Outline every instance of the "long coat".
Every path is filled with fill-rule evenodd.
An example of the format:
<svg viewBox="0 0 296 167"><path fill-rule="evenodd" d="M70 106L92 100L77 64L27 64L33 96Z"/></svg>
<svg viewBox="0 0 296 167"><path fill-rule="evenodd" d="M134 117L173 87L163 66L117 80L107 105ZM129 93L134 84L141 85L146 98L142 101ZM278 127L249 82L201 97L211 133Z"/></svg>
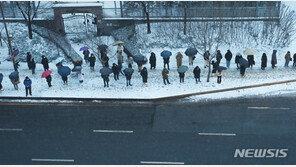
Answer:
<svg viewBox="0 0 296 167"><path fill-rule="evenodd" d="M143 83L147 83L148 75L147 69L145 67L143 70L142 69L140 74L142 77Z"/></svg>
<svg viewBox="0 0 296 167"><path fill-rule="evenodd" d="M261 58L261 67L263 68L267 67L267 58L266 54L263 54Z"/></svg>
<svg viewBox="0 0 296 167"><path fill-rule="evenodd" d="M240 56L238 55L236 55L235 59L235 63L238 64L239 62Z"/></svg>
<svg viewBox="0 0 296 167"><path fill-rule="evenodd" d="M183 66L182 65L182 61L183 55L182 54L178 54L176 57L177 63L177 67Z"/></svg>
<svg viewBox="0 0 296 167"><path fill-rule="evenodd" d="M226 54L225 53L225 58L228 62L229 61L232 59L232 53L228 50Z"/></svg>
<svg viewBox="0 0 296 167"><path fill-rule="evenodd" d="M32 58L29 63L30 70L31 69L35 69L36 68L36 64L34 60Z"/></svg>
<svg viewBox="0 0 296 167"><path fill-rule="evenodd" d="M162 74L163 79L168 79L168 77L169 71L167 69L163 69Z"/></svg>
<svg viewBox="0 0 296 167"><path fill-rule="evenodd" d="M149 64L150 62L151 66L156 66L156 57L154 53L151 53L151 55L149 59Z"/></svg>
<svg viewBox="0 0 296 167"><path fill-rule="evenodd" d="M41 61L41 65L42 64L44 68L48 69L49 67L48 63L48 59L45 57L43 57Z"/></svg>
<svg viewBox="0 0 296 167"><path fill-rule="evenodd" d="M277 59L276 52L278 51L274 50L272 55L271 62L272 63L277 64Z"/></svg>
<svg viewBox="0 0 296 167"><path fill-rule="evenodd" d="M193 73L195 78L200 78L200 75L201 71L199 67L198 66L194 68Z"/></svg>
<svg viewBox="0 0 296 167"><path fill-rule="evenodd" d="M91 56L89 60L90 62L90 66L93 67L95 66L95 62L96 60L95 56Z"/></svg>
<svg viewBox="0 0 296 167"><path fill-rule="evenodd" d="M255 65L254 56L255 55L248 55L247 58L249 65L249 66L254 65Z"/></svg>

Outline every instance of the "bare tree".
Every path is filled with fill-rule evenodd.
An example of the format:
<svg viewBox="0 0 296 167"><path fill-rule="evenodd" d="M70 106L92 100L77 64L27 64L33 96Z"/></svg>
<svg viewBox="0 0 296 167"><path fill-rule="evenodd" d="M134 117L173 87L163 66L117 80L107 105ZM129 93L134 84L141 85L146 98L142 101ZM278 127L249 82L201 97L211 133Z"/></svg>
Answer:
<svg viewBox="0 0 296 167"><path fill-rule="evenodd" d="M151 34L151 31L150 18L149 10L150 6L150 2L148 1L143 1L139 2L141 3L143 10L144 15L145 13L147 28L147 34Z"/></svg>
<svg viewBox="0 0 296 167"><path fill-rule="evenodd" d="M31 1L28 1L24 2L16 2L16 4L18 8L22 14L27 24L28 28L29 38L32 39L33 39L32 27L32 23L35 18L36 18L38 9L39 9L40 4L40 0L39 2L38 0L37 7L34 7L34 4L36 3L31 3Z"/></svg>
<svg viewBox="0 0 296 167"><path fill-rule="evenodd" d="M193 28L191 27L197 27L197 30L191 30L189 35L188 33L188 38L190 42L196 49L201 50L202 50L204 54L207 50L211 53L209 57L209 62L207 78L207 82L211 81L210 80L211 68L211 62L215 57L218 49L221 44L222 40L223 32L223 22L221 21L212 21L214 22L208 21L203 21L205 22L195 23L190 23L195 25L189 27ZM199 51L198 54L202 55Z"/></svg>

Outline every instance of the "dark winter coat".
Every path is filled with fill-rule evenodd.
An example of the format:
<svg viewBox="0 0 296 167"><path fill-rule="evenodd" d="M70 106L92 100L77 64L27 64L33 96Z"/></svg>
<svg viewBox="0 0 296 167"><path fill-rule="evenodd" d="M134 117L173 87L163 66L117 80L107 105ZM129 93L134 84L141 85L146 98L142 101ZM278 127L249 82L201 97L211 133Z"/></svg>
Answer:
<svg viewBox="0 0 296 167"><path fill-rule="evenodd" d="M32 57L30 53L27 53L27 58L26 56L27 62L28 63L29 63Z"/></svg>
<svg viewBox="0 0 296 167"><path fill-rule="evenodd" d="M113 65L112 68L112 72L115 74L119 74L120 72L120 67L117 65Z"/></svg>
<svg viewBox="0 0 296 167"><path fill-rule="evenodd" d="M95 62L96 60L95 56L91 56L89 60L90 62L90 67L94 67L95 66Z"/></svg>
<svg viewBox="0 0 296 167"><path fill-rule="evenodd" d="M254 56L255 55L248 55L247 58L249 65L249 66L254 65L255 65Z"/></svg>
<svg viewBox="0 0 296 167"><path fill-rule="evenodd" d="M221 52L217 52L216 56L216 60L219 61L223 58Z"/></svg>
<svg viewBox="0 0 296 167"><path fill-rule="evenodd" d="M198 66L194 68L193 73L195 78L200 78L200 75L201 71L199 67Z"/></svg>
<svg viewBox="0 0 296 167"><path fill-rule="evenodd" d="M239 63L240 55L236 55L235 59L235 63L238 64Z"/></svg>
<svg viewBox="0 0 296 167"><path fill-rule="evenodd" d="M225 59L228 61L230 61L232 58L232 54L230 50L229 49L225 55Z"/></svg>
<svg viewBox="0 0 296 167"><path fill-rule="evenodd" d="M180 78L184 78L185 77L185 73L180 73L179 71L179 76Z"/></svg>
<svg viewBox="0 0 296 167"><path fill-rule="evenodd" d="M46 78L47 83L48 82L51 82L52 80L51 74L50 76L49 74Z"/></svg>
<svg viewBox="0 0 296 167"><path fill-rule="evenodd" d="M167 69L163 69L162 74L163 79L168 79L168 77L169 71Z"/></svg>
<svg viewBox="0 0 296 167"><path fill-rule="evenodd" d="M286 61L290 61L291 60L291 56L290 53L286 53L285 58Z"/></svg>
<svg viewBox="0 0 296 167"><path fill-rule="evenodd" d="M271 61L272 65L273 63L276 64L277 64L277 58L276 54L277 50L273 50Z"/></svg>
<svg viewBox="0 0 296 167"><path fill-rule="evenodd" d="M169 59L171 58L162 58L164 59L164 63L169 63Z"/></svg>
<svg viewBox="0 0 296 167"><path fill-rule="evenodd" d="M89 54L90 54L89 50L85 50L83 51L84 59L85 60L89 60Z"/></svg>
<svg viewBox="0 0 296 167"><path fill-rule="evenodd" d="M263 68L267 67L267 57L265 53L264 53L261 58L261 67Z"/></svg>
<svg viewBox="0 0 296 167"><path fill-rule="evenodd" d="M29 79L25 79L23 83L25 86L26 87L30 87L32 83L32 81L28 78Z"/></svg>
<svg viewBox="0 0 296 167"><path fill-rule="evenodd" d="M31 69L35 69L36 68L36 64L34 60L30 60L29 63L30 70Z"/></svg>
<svg viewBox="0 0 296 167"><path fill-rule="evenodd" d="M140 74L142 77L143 83L147 83L148 75L147 69L145 68L143 68L140 73Z"/></svg>
<svg viewBox="0 0 296 167"><path fill-rule="evenodd" d="M293 56L293 62L296 63L296 52Z"/></svg>
<svg viewBox="0 0 296 167"><path fill-rule="evenodd" d="M153 66L157 65L156 64L156 57L154 53L151 53L151 55L149 59L149 63Z"/></svg>
<svg viewBox="0 0 296 167"><path fill-rule="evenodd" d="M133 72L131 73L126 73L125 76L127 80L130 80L132 77L132 73L133 75L134 70L132 69Z"/></svg>
<svg viewBox="0 0 296 167"><path fill-rule="evenodd" d="M101 75L101 76L103 79L104 80L108 82L109 82L109 75Z"/></svg>
<svg viewBox="0 0 296 167"><path fill-rule="evenodd" d="M49 67L48 63L48 59L46 57L42 57L41 64L42 64L44 68L48 69Z"/></svg>

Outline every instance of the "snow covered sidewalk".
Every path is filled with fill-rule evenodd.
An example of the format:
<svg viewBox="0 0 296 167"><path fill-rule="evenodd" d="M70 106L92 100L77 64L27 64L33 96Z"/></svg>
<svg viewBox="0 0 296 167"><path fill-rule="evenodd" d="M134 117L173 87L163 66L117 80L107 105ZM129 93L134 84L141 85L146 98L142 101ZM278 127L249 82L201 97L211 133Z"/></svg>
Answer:
<svg viewBox="0 0 296 167"><path fill-rule="evenodd" d="M38 64L37 63L36 74L32 75L30 70L28 70L26 63L21 63L20 72L20 76L21 82L19 91L14 90L13 86L7 76L13 71L12 63L6 61L0 64L0 70L4 76L3 83L4 91L0 92L0 96L6 96L25 97L25 89L22 83L26 75L29 76L33 83L32 85L33 97L69 97L92 98L128 98L135 99L139 98L143 99L156 98L186 94L221 89L251 85L286 80L295 79L296 77L295 69L291 68L278 67L277 69L268 69L264 71L259 69L247 70L245 78L241 78L238 70L232 69L225 71L225 76L222 77L222 84L216 84L216 77L212 77L209 83L206 80L207 70L202 69L201 79L201 83L196 84L192 74L193 67L190 67L185 77L185 83L180 84L178 74L175 68L171 69L169 76L170 85L164 85L161 76L161 68L154 70L148 70L148 87L142 87L142 78L136 69L136 65L134 65L135 72L132 78L132 82L133 86L126 88L125 77L121 75L119 81L115 81L112 73L110 76L110 88L103 88L103 81L99 73L101 66L97 62L95 72L90 72L89 67L85 63L83 71L85 74L85 78L84 83L80 84L76 75L72 73L69 78L69 86L63 85L61 78L57 71L56 67L52 64L50 64L50 68L53 72L52 76L53 80L52 83L54 87L48 88L46 81L40 77L43 71L42 65ZM259 92L250 91L251 89L241 91L233 91L226 93L221 93L220 98L223 98L224 95L245 96L256 94ZM275 86L277 91L282 91L294 89L296 88L296 83L289 83ZM263 87L257 88L261 94L272 91L273 89ZM216 96L216 94L210 94L208 97ZM69 65L71 69L74 65Z"/></svg>

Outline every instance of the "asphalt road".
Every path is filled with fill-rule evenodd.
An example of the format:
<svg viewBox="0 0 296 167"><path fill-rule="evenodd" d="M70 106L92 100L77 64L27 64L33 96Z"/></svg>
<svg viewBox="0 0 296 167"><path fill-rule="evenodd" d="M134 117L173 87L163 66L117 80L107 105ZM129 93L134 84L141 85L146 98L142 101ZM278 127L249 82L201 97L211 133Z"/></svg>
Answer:
<svg viewBox="0 0 296 167"><path fill-rule="evenodd" d="M0 103L0 165L41 164L70 164L102 165L106 164L123 165L131 164L135 165L140 164L244 164L296 164L296 124L295 97L282 97L280 98L273 98L230 100L217 102L199 103L182 103L178 101L172 101L147 104L118 104L113 103L91 104L70 104L48 105L42 104ZM286 158L246 158L234 157L235 149L288 149Z"/></svg>

